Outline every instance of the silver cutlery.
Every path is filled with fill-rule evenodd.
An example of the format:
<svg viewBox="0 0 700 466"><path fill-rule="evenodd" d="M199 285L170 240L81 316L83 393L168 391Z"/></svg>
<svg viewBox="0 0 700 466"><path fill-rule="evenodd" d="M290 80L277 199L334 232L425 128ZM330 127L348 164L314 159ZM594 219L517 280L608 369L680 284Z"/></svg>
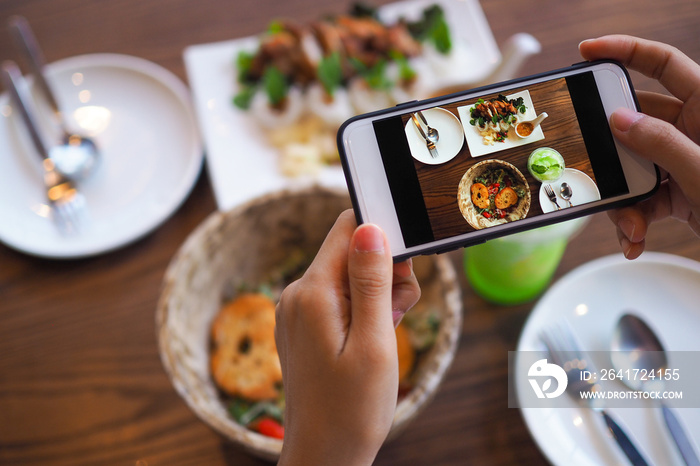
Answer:
<svg viewBox="0 0 700 466"><path fill-rule="evenodd" d="M418 114L421 120L425 125L427 129L427 139L429 139L435 144L437 144L439 137L439 133L437 129L429 125L422 111L417 111Z"/></svg>
<svg viewBox="0 0 700 466"><path fill-rule="evenodd" d="M415 113L412 115L412 119L420 134L426 142L426 146L428 149L432 158L438 158L438 153L435 144L432 140L427 137Z"/></svg>
<svg viewBox="0 0 700 466"><path fill-rule="evenodd" d="M20 83L22 78L20 70L14 62L6 61L2 63L0 75L3 85L9 93L14 110L18 112L26 127L35 149L42 158L43 176L47 199L50 206L53 218L60 231L65 234L71 234L79 231L83 222L86 208L85 198L76 188L73 182L57 170L53 160L49 157L49 153L39 132L34 118L29 107L25 103L25 98Z"/></svg>
<svg viewBox="0 0 700 466"><path fill-rule="evenodd" d="M16 44L25 57L30 66L38 87L55 116L62 134L61 139L61 145L56 147L52 150L51 157L54 162L56 170L66 177L75 180L85 179L97 168L100 158L100 154L96 145L92 139L69 130L58 103L44 74L45 61L37 41L26 19L20 16L13 16L8 21L9 29L13 34Z"/></svg>
<svg viewBox="0 0 700 466"><path fill-rule="evenodd" d="M557 201L557 197L552 188L551 185L547 184L545 185L544 186L545 192L550 201L556 205L557 209L557 210L561 210L561 208L558 203Z"/></svg>
<svg viewBox="0 0 700 466"><path fill-rule="evenodd" d="M571 202L571 198L573 194L573 191L571 187L568 183L564 182L565 183L562 183L560 187L560 191L561 197L565 200L566 200L569 205L569 207L573 207L573 203Z"/></svg>
<svg viewBox="0 0 700 466"><path fill-rule="evenodd" d="M668 365L666 354L663 346L649 326L640 318L631 314L625 314L618 320L611 343L611 359L615 370L643 370L653 373L667 369ZM691 442L673 411L665 403L660 402L664 419L674 441L686 464L690 466L700 466L700 460L696 454ZM634 390L642 390L651 383L654 390L661 390L664 383L661 377L652 380L630 379L622 377L622 382Z"/></svg>
<svg viewBox="0 0 700 466"><path fill-rule="evenodd" d="M600 414L603 418L607 427L632 465L637 466L645 466L649 464L642 454L619 424L606 412L599 400L585 399L581 394L585 392L593 393L601 389L598 383L592 380L585 380L584 371L595 373L596 369L591 359L580 348L570 328L566 323L562 322L547 329L541 336L553 362L564 369L567 374L568 384L565 390L573 399Z"/></svg>

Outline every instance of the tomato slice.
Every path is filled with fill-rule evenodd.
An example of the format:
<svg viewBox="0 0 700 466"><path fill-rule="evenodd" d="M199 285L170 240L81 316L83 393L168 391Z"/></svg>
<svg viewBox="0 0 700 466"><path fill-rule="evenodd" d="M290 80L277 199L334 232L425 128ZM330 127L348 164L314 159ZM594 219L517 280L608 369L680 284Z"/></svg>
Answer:
<svg viewBox="0 0 700 466"><path fill-rule="evenodd" d="M284 437L284 427L280 423L273 419L268 417L265 417L257 421L254 426L252 426L254 430L263 435L274 438L283 439Z"/></svg>

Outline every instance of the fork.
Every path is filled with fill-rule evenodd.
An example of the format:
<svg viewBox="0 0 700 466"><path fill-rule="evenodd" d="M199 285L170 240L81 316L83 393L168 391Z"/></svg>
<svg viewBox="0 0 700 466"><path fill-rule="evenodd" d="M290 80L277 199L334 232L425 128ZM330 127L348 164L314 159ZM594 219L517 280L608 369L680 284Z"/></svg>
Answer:
<svg viewBox="0 0 700 466"><path fill-rule="evenodd" d="M551 186L551 185L547 184L545 186L544 184L544 189L547 196L550 200L552 202L556 205L557 209L557 210L561 210L561 208L558 203L556 195Z"/></svg>
<svg viewBox="0 0 700 466"><path fill-rule="evenodd" d="M17 110L25 125L36 150L42 158L43 178L47 198L54 221L60 231L65 234L75 233L81 229L84 219L86 204L83 194L78 191L75 184L57 171L42 138L38 132L34 117L29 108L25 103L19 83L21 79L21 73L15 63L9 60L2 63L0 76L4 87L8 90L13 105Z"/></svg>
<svg viewBox="0 0 700 466"><path fill-rule="evenodd" d="M583 371L596 374L597 370L591 359L580 347L568 323L564 321L545 330L541 335L541 339L545 345L553 362L564 369L567 375L568 383L565 391L577 402L584 403L594 411L600 413L604 420L607 427L633 466L646 466L649 464L623 429L605 410L600 399L584 398L583 392L593 393L602 389L596 381L584 380Z"/></svg>
<svg viewBox="0 0 700 466"><path fill-rule="evenodd" d="M438 154L435 143L431 139L427 137L421 125L417 118L415 112L411 117L420 134L426 142L426 146L432 158L437 158Z"/></svg>
<svg viewBox="0 0 700 466"><path fill-rule="evenodd" d="M430 139L435 145L439 139L439 133L437 129L429 125L422 111L418 111L417 113L419 116L421 120L425 125L427 129L427 139Z"/></svg>

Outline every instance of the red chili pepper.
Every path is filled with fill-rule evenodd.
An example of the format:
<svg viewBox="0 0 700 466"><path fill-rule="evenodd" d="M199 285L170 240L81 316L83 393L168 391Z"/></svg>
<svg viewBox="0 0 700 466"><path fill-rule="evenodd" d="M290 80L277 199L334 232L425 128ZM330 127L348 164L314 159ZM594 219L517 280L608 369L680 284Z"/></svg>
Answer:
<svg viewBox="0 0 700 466"><path fill-rule="evenodd" d="M491 214L489 212L485 211L481 214L486 218L491 218Z"/></svg>
<svg viewBox="0 0 700 466"><path fill-rule="evenodd" d="M254 430L261 434L266 436L280 439L284 439L284 427L278 422L272 418L264 417L258 421L252 426Z"/></svg>
<svg viewBox="0 0 700 466"><path fill-rule="evenodd" d="M501 210L500 211L499 209L498 214L499 219L501 219L505 217L506 216L506 212Z"/></svg>

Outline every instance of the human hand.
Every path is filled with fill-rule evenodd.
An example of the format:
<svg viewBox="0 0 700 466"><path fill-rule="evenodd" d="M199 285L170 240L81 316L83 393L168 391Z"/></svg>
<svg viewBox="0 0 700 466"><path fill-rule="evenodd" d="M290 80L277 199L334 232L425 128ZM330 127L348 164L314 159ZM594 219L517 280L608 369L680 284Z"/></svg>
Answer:
<svg viewBox="0 0 700 466"><path fill-rule="evenodd" d="M383 233L377 226L368 224L357 227L352 211L345 211L338 219L313 262L302 278L286 288L277 307L275 335L282 368L286 401L284 444L279 464L371 464L391 428L398 395L398 359L394 329L401 317L420 298L420 291L410 261L393 265L387 241Z"/></svg>
<svg viewBox="0 0 700 466"><path fill-rule="evenodd" d="M658 80L673 96L641 91L637 93L643 114L626 109L616 110L611 117L611 129L615 138L638 155L652 161L662 168L662 185L654 196L633 206L611 211L608 215L616 225L620 244L626 257L632 259L638 257L644 250L647 231L650 224L670 216L687 223L696 234L700 235L700 189L697 184L700 179L700 66L674 47L664 44L627 36L615 35L582 42L578 47L582 56L586 60L615 59L631 69Z"/></svg>

